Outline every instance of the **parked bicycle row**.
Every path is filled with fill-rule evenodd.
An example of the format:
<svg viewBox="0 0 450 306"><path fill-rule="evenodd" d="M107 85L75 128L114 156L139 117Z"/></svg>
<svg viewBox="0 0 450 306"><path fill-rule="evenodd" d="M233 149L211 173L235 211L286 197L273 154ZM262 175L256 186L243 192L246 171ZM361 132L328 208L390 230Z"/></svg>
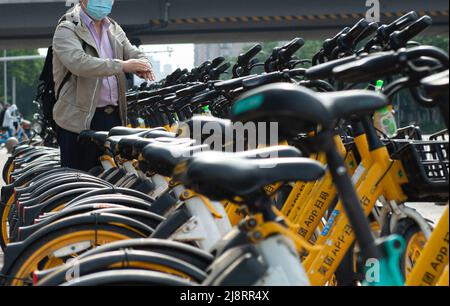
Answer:
<svg viewBox="0 0 450 306"><path fill-rule="evenodd" d="M419 126L397 127L392 117L392 105L398 92L406 90L412 94L410 103L439 108L448 129L448 53L431 46L420 46L411 40L431 25L431 17L410 12L390 24L381 25L363 20L326 40L313 59L299 59L304 40L297 38L277 48L264 60L258 59L262 49L259 44L240 56L234 66L219 57L191 70L178 70L160 82L133 88L127 93L129 127L116 127L108 131L82 131L78 142L95 144L102 153L97 167L87 172L60 167L59 150L50 146L54 142L50 119L42 117L42 136L16 147L3 169L4 186L1 193L1 245L6 257L0 278L5 285L74 286L107 285L230 285L234 286L259 285L431 285L448 285L448 221L448 130L423 139ZM407 202L433 202L447 206L439 222L435 224L407 206ZM220 80L231 67L232 79ZM254 74L256 67L264 67L264 74Z"/></svg>

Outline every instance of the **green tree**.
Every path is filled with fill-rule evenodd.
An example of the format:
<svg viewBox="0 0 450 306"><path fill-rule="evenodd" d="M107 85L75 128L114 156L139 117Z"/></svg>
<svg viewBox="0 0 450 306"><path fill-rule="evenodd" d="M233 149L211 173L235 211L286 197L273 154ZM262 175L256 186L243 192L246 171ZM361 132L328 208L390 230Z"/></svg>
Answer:
<svg viewBox="0 0 450 306"><path fill-rule="evenodd" d="M438 35L434 36L424 36L418 37L418 38L414 40L424 45L431 45L439 48L447 52L448 54L449 48L449 37L447 36L441 35Z"/></svg>
<svg viewBox="0 0 450 306"><path fill-rule="evenodd" d="M11 89L12 79L14 76L16 79L16 99L17 105L24 118L31 119L32 115L35 111L35 108L32 102L35 97L40 74L44 64L44 60L34 60L32 61L24 61L8 62L7 68L8 74L8 102L11 103L12 99L12 93ZM39 55L38 51L36 49L32 50L9 50L6 55L10 56ZM4 66L0 64L0 102L4 104Z"/></svg>

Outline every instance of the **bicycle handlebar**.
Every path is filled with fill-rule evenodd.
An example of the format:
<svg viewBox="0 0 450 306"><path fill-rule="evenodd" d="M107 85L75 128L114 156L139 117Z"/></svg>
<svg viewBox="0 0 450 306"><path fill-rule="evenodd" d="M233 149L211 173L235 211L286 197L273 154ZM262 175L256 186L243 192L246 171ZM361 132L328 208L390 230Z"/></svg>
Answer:
<svg viewBox="0 0 450 306"><path fill-rule="evenodd" d="M356 40L354 43L356 45L365 39L369 37L373 34L376 33L379 27L378 23L374 22L373 22L368 25L368 26L361 34Z"/></svg>
<svg viewBox="0 0 450 306"><path fill-rule="evenodd" d="M377 45L383 45L387 43L391 34L397 31L403 30L406 27L417 20L418 20L419 16L415 11L412 11L402 16L388 25L381 25L377 31L377 35L370 40L366 45L364 49L368 53L371 49L371 48Z"/></svg>
<svg viewBox="0 0 450 306"><path fill-rule="evenodd" d="M253 46L250 50L245 53L239 55L237 62L238 62L239 66L247 65L250 61L253 58L262 50L262 46L260 44L256 44L258 45Z"/></svg>
<svg viewBox="0 0 450 306"><path fill-rule="evenodd" d="M218 78L221 74L225 73L231 66L231 64L229 63L225 63L220 66L214 69L210 70L209 74L212 79Z"/></svg>
<svg viewBox="0 0 450 306"><path fill-rule="evenodd" d="M280 50L279 57L282 61L289 61L294 54L303 46L305 42L302 38L296 38L293 40Z"/></svg>
<svg viewBox="0 0 450 306"><path fill-rule="evenodd" d="M292 78L298 76L304 75L306 70L303 68L297 68L295 69L282 71L280 72L274 72L246 79L242 81L242 86L247 89L258 87L263 85L268 84L279 82L288 81Z"/></svg>
<svg viewBox="0 0 450 306"><path fill-rule="evenodd" d="M354 25L347 33L342 35L338 41L339 44L344 47L349 47L354 46L355 43L360 36L369 26L369 22L364 19L362 19Z"/></svg>
<svg viewBox="0 0 450 306"><path fill-rule="evenodd" d="M327 79L331 77L332 76L332 72L334 68L342 65L348 63L353 62L358 58L355 56L351 56L347 57L331 61L311 67L311 68L307 69L305 74L308 79Z"/></svg>
<svg viewBox="0 0 450 306"><path fill-rule="evenodd" d="M247 89L254 88L262 85L267 84L273 83L281 81L282 77L280 72L273 72L262 75L253 77L242 81L242 86Z"/></svg>
<svg viewBox="0 0 450 306"><path fill-rule="evenodd" d="M392 24L382 26L380 30L380 34L381 34L386 38L387 38L393 33L396 31L399 31L403 29L409 25L413 22L417 21L419 18L418 14L414 11L410 11L412 12L407 13L391 23Z"/></svg>
<svg viewBox="0 0 450 306"><path fill-rule="evenodd" d="M211 62L211 66L209 67L213 68L217 68L220 65L225 61L225 58L223 57L218 57Z"/></svg>
<svg viewBox="0 0 450 306"><path fill-rule="evenodd" d="M325 40L323 44L323 49L325 54L327 55L331 55L332 52L337 45L339 40L341 36L349 32L350 30L350 28L349 27L345 27L342 31L335 35L333 38Z"/></svg>
<svg viewBox="0 0 450 306"><path fill-rule="evenodd" d="M379 77L392 74L399 70L399 56L394 52L385 52L370 56L365 58L334 67L332 73L335 79L345 82L354 83L367 82Z"/></svg>
<svg viewBox="0 0 450 306"><path fill-rule="evenodd" d="M391 34L389 39L389 43L392 48L396 50L401 49L399 48L405 47L409 40L410 40L419 34L432 25L432 18L428 16L424 16L419 19L412 24L400 31L396 31Z"/></svg>
<svg viewBox="0 0 450 306"><path fill-rule="evenodd" d="M335 79L346 82L354 83L358 83L371 81L376 78L380 78L400 72L404 69L407 62L416 60L428 57L432 59L438 60L444 69L448 69L448 55L443 51L435 47L427 46L420 46L407 50L403 49L397 52L392 51L379 53L351 62L335 67L332 72Z"/></svg>

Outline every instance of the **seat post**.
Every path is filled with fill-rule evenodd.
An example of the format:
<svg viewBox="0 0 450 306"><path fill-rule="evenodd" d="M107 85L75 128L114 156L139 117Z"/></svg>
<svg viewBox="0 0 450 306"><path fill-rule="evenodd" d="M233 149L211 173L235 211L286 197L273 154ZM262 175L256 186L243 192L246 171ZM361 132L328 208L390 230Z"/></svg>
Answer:
<svg viewBox="0 0 450 306"><path fill-rule="evenodd" d="M349 173L348 172L345 161L336 148L332 131L326 131L318 135L321 139L321 146L325 151L328 165L339 195L347 216L353 228L356 239L362 250L366 259L370 258L381 259L383 256L381 251L376 245L375 240L372 234L370 226L366 216L361 206L360 201Z"/></svg>

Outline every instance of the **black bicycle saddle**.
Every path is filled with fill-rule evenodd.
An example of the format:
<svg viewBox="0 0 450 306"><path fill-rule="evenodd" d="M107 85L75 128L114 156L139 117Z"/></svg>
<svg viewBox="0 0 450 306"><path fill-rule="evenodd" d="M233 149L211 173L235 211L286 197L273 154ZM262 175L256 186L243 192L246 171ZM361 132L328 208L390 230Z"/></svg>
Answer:
<svg viewBox="0 0 450 306"><path fill-rule="evenodd" d="M212 199L222 200L227 199L232 199L237 196L244 198L263 192L265 186L277 182L304 181L313 181L317 180L323 176L325 172L324 168L319 162L305 158L285 158L263 159L248 159L236 157L227 153L222 154L215 152L203 152L188 160L185 164L178 167L175 172L175 179L179 180L189 188L207 196Z"/></svg>
<svg viewBox="0 0 450 306"><path fill-rule="evenodd" d="M387 105L386 97L378 93L364 90L356 90L328 93L318 93L306 88L292 84L280 83L263 86L260 88L250 91L242 96L234 105L232 111L232 120L246 122L250 121L255 122L278 122L280 131L283 135L294 136L300 133L307 133L317 129L328 130L333 129L339 119L347 118L355 115L359 116L371 114L375 111Z"/></svg>
<svg viewBox="0 0 450 306"><path fill-rule="evenodd" d="M78 142L81 143L89 143L91 142L97 145L98 147L103 148L105 142L108 137L108 132L101 132L89 130L85 130L80 133L78 137Z"/></svg>

